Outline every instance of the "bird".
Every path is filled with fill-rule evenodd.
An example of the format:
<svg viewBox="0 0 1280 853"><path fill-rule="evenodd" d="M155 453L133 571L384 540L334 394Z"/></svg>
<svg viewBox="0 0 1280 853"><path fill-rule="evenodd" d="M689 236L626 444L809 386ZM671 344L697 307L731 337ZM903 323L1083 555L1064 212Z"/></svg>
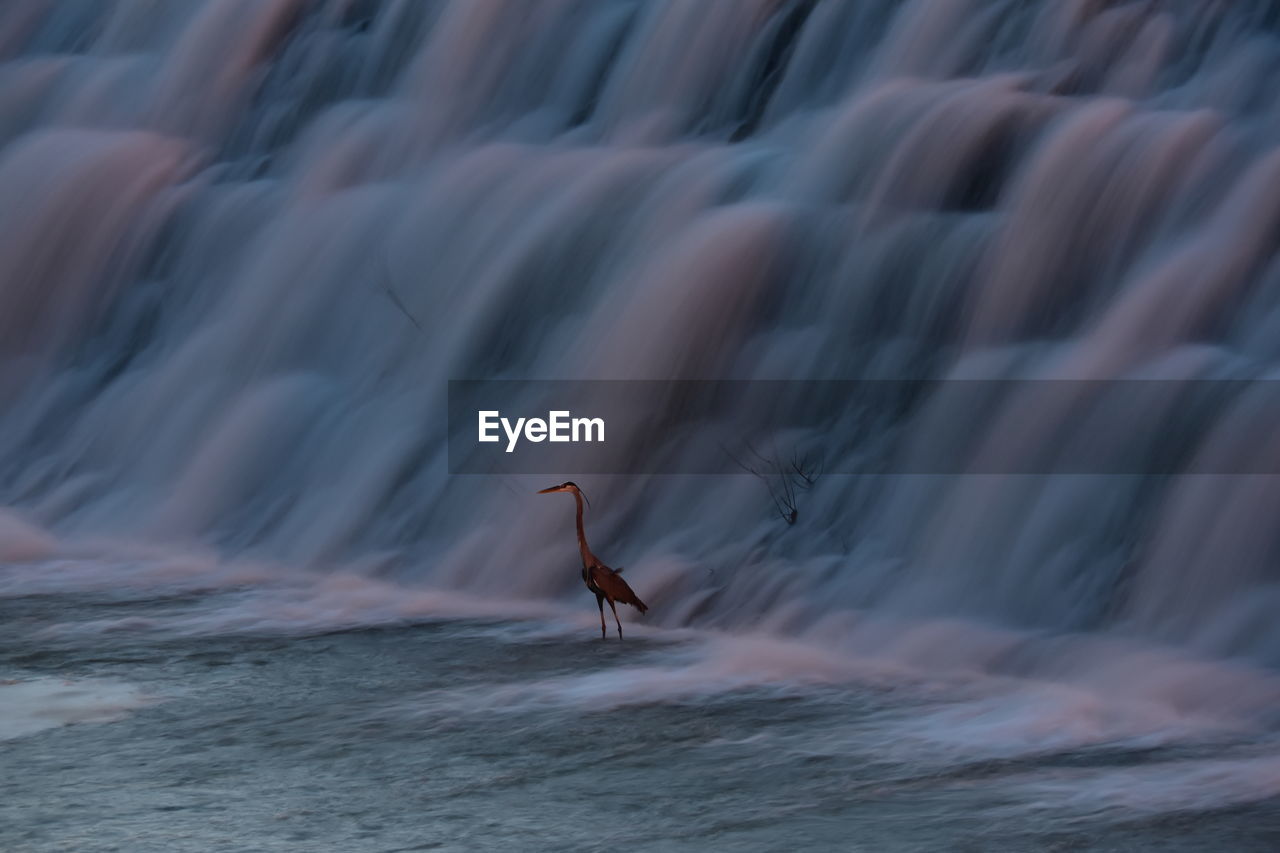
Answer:
<svg viewBox="0 0 1280 853"><path fill-rule="evenodd" d="M565 492L573 494L576 504L576 521L578 544L583 564L582 577L588 589L596 595L601 621L602 640L607 638L607 631L603 609L603 603L607 600L615 618L619 639L622 640L622 629L617 614L615 601L633 606L643 614L649 609L619 575L621 569L615 570L607 566L590 550L584 533L583 516L583 500L585 495L575 483L570 481L541 490L537 494Z"/></svg>

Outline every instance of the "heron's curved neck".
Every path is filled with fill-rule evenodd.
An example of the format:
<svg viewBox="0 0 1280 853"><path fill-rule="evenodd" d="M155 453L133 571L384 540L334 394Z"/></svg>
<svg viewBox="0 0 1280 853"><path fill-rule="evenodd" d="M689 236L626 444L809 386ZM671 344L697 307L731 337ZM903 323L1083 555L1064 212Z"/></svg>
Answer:
<svg viewBox="0 0 1280 853"><path fill-rule="evenodd" d="M574 491L574 496L576 503L576 525L578 542L584 566L589 566L595 559L589 548L585 535L583 520L583 499L580 493Z"/></svg>

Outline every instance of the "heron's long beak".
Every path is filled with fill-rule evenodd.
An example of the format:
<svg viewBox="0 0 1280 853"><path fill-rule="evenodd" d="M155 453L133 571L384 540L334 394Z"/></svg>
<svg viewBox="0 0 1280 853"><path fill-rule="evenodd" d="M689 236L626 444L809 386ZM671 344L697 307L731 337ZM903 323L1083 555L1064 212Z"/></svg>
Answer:
<svg viewBox="0 0 1280 853"><path fill-rule="evenodd" d="M560 487L556 486L543 489L538 491L537 494L544 494L556 492L564 490Z"/></svg>

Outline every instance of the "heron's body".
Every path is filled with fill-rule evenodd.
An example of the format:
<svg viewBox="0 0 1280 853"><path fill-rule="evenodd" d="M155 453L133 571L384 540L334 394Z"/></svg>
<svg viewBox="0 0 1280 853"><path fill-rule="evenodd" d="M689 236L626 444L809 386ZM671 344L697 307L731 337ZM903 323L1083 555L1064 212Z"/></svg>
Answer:
<svg viewBox="0 0 1280 853"><path fill-rule="evenodd" d="M622 636L621 624L617 616L615 602L629 604L644 613L648 608L616 571L603 563L590 549L586 540L583 521L583 497L580 489L573 482L567 482L562 485L541 490L540 494L565 491L573 493L576 504L576 529L581 558L583 563L582 578L588 589L596 595L601 620L602 638L608 637L603 612L603 603L607 600L614 615L620 640Z"/></svg>

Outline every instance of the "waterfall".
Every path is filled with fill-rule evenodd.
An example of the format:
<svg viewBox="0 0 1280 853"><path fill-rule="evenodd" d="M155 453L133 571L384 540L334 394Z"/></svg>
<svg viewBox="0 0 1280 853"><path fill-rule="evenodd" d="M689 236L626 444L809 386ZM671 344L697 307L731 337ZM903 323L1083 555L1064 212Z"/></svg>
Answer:
<svg viewBox="0 0 1280 853"><path fill-rule="evenodd" d="M0 16L0 500L14 515L0 530L21 543L99 538L204 547L324 570L350 565L399 583L510 597L580 596L566 505L532 492L565 478L450 476L443 417L448 379L1034 379L979 412L928 400L903 447L971 440L974 474L826 474L802 495L795 525L780 519L757 477L601 477L589 484L591 542L628 572L659 624L778 630L874 647L885 637L866 617L1078 635L1099 632L1267 665L1279 664L1280 444L1263 382L1280 378L1280 15L1267 3L812 0L386 0L28 3ZM1001 475L983 461L1045 458L1058 451L1064 425L1117 460L1195 427L1184 469ZM791 400L820 414L796 441L846 473L878 448L837 400ZM1158 380L1174 398L1110 408L1087 397L1044 399L1045 380ZM1193 388L1228 378L1259 389L1195 408ZM956 636L912 634L906 644L944 660Z"/></svg>

